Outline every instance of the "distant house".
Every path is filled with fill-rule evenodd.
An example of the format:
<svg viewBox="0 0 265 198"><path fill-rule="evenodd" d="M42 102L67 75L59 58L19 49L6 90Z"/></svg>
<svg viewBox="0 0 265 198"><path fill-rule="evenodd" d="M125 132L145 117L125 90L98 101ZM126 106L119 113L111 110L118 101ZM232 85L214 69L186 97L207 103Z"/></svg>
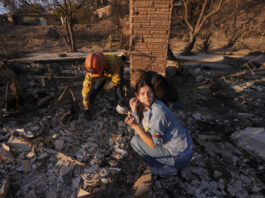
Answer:
<svg viewBox="0 0 265 198"><path fill-rule="evenodd" d="M52 12L49 12L49 17L44 15L42 15L36 11L33 10L28 8L24 8L15 12L13 16L15 26L16 25L20 25L25 26L23 25L30 26L45 26L49 25L47 18L51 18L52 17L55 21L56 23L61 24L60 18Z"/></svg>
<svg viewBox="0 0 265 198"><path fill-rule="evenodd" d="M94 13L98 16L99 19L106 17L108 17L112 14L113 10L113 6L116 6L114 5L113 4L113 3L117 3L121 6L129 5L129 0L120 0L116 2L113 2L113 0L97 0L95 4L95 7L98 8Z"/></svg>
<svg viewBox="0 0 265 198"><path fill-rule="evenodd" d="M11 14L1 14L0 17L0 25L3 26L1 25L5 26L9 25L13 25L14 23L13 16L12 18Z"/></svg>
<svg viewBox="0 0 265 198"><path fill-rule="evenodd" d="M96 10L95 13L98 17L100 19L104 17L107 17L111 15L112 13L112 8L109 4L108 6L106 6L102 8Z"/></svg>
<svg viewBox="0 0 265 198"><path fill-rule="evenodd" d="M36 26L44 26L48 25L48 23L46 19L38 14L39 13L20 13L14 16L15 20L15 24L17 25L21 25Z"/></svg>

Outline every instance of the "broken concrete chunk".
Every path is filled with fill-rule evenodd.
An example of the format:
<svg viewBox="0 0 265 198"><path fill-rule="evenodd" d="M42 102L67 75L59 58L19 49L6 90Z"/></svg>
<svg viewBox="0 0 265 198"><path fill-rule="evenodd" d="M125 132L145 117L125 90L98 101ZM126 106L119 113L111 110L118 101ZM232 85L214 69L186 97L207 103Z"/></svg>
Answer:
<svg viewBox="0 0 265 198"><path fill-rule="evenodd" d="M15 131L19 133L25 133L25 131L22 127L21 129L16 129Z"/></svg>
<svg viewBox="0 0 265 198"><path fill-rule="evenodd" d="M80 161L87 161L89 159L90 155L90 154L85 148L81 148L77 151L76 156L77 160Z"/></svg>
<svg viewBox="0 0 265 198"><path fill-rule="evenodd" d="M20 129L16 129L15 132L18 133L18 134L28 138L32 138L33 137L33 133L30 131L26 131L22 128Z"/></svg>
<svg viewBox="0 0 265 198"><path fill-rule="evenodd" d="M111 165L110 166L114 167L112 166L117 166L118 162L118 160L114 159L112 159L107 162Z"/></svg>
<svg viewBox="0 0 265 198"><path fill-rule="evenodd" d="M71 161L65 160L67 161L63 161L63 165L64 167L68 167L71 163Z"/></svg>
<svg viewBox="0 0 265 198"><path fill-rule="evenodd" d="M2 148L9 152L10 150L10 148L7 144L3 143L2 144Z"/></svg>
<svg viewBox="0 0 265 198"><path fill-rule="evenodd" d="M9 190L10 180L10 176L8 176L2 180L2 182L0 190L0 197L4 197L2 198L6 197L7 194Z"/></svg>
<svg viewBox="0 0 265 198"><path fill-rule="evenodd" d="M209 140L221 141L222 139L222 137L217 135L204 135L200 134L199 136L198 134L198 139L201 141L211 141Z"/></svg>
<svg viewBox="0 0 265 198"><path fill-rule="evenodd" d="M80 184L81 178L79 176L72 179L72 185L76 188L78 188Z"/></svg>
<svg viewBox="0 0 265 198"><path fill-rule="evenodd" d="M89 164L92 166L96 164L100 164L101 162L101 160L95 158L91 160L90 160Z"/></svg>
<svg viewBox="0 0 265 198"><path fill-rule="evenodd" d="M197 120L206 121L204 120L209 120L210 118L210 116L206 114L207 115L197 112L196 112L192 114L192 117L196 119Z"/></svg>
<svg viewBox="0 0 265 198"><path fill-rule="evenodd" d="M60 169L60 176L63 182L68 186L72 185L71 184L72 179L73 169L72 167L64 167Z"/></svg>
<svg viewBox="0 0 265 198"><path fill-rule="evenodd" d="M86 191L81 188L80 188L78 192L77 197L79 198L90 195L92 193L90 193Z"/></svg>
<svg viewBox="0 0 265 198"><path fill-rule="evenodd" d="M32 158L36 156L35 151L34 153L34 149L32 149L32 150L29 154L28 152L26 156L29 158Z"/></svg>
<svg viewBox="0 0 265 198"><path fill-rule="evenodd" d="M94 165L84 169L84 173L94 173L100 170L100 168L98 164L96 164Z"/></svg>
<svg viewBox="0 0 265 198"><path fill-rule="evenodd" d="M6 163L12 162L14 159L14 158L10 152L8 151L7 151L1 147L0 148L0 161L4 161Z"/></svg>
<svg viewBox="0 0 265 198"><path fill-rule="evenodd" d="M85 166L85 164L73 159L73 158L64 154L60 152L59 151L56 155L57 158L62 160L65 161L69 161L69 163L74 164L80 165L81 166Z"/></svg>
<svg viewBox="0 0 265 198"><path fill-rule="evenodd" d="M32 168L31 167L31 161L29 160L23 160L19 161L21 162L22 169L24 173L26 173L31 172Z"/></svg>
<svg viewBox="0 0 265 198"><path fill-rule="evenodd" d="M121 159L126 156L128 155L127 151L123 149L117 148L115 148L115 150L113 154L110 156L112 157L119 160L120 159Z"/></svg>
<svg viewBox="0 0 265 198"><path fill-rule="evenodd" d="M62 167L64 161L60 159L56 162L55 167Z"/></svg>
<svg viewBox="0 0 265 198"><path fill-rule="evenodd" d="M64 140L57 140L53 143L55 144L55 149L59 151L61 151L64 145Z"/></svg>
<svg viewBox="0 0 265 198"><path fill-rule="evenodd" d="M233 133L231 136L232 139L240 146L260 157L264 159L265 159L265 129L263 128L258 128L248 127L244 129Z"/></svg>
<svg viewBox="0 0 265 198"><path fill-rule="evenodd" d="M50 191L46 193L45 196L47 198L57 198L57 196L56 192L52 191Z"/></svg>
<svg viewBox="0 0 265 198"><path fill-rule="evenodd" d="M213 176L214 174L214 178L218 179L219 178L222 176L222 173L216 170L215 169Z"/></svg>
<svg viewBox="0 0 265 198"><path fill-rule="evenodd" d="M17 137L13 136L12 135L8 141L8 144L12 147L16 149L17 151L22 152L30 152L32 148L32 144L28 141L22 138Z"/></svg>
<svg viewBox="0 0 265 198"><path fill-rule="evenodd" d="M109 172L110 170L112 174L115 173L117 173L121 171L121 169L120 168L112 167L113 168L108 168Z"/></svg>
<svg viewBox="0 0 265 198"><path fill-rule="evenodd" d="M35 192L36 191L32 189L32 190L28 192L25 196L25 197L30 198L37 198L37 196Z"/></svg>
<svg viewBox="0 0 265 198"><path fill-rule="evenodd" d="M48 180L48 184L51 185L57 182L57 175L53 174L54 173L49 173Z"/></svg>
<svg viewBox="0 0 265 198"><path fill-rule="evenodd" d="M46 158L48 155L48 153L44 152L43 152L36 158L40 160Z"/></svg>
<svg viewBox="0 0 265 198"><path fill-rule="evenodd" d="M133 194L137 197L150 197L150 194L152 190L152 185L151 187L152 181L151 183L152 178L152 174L150 170L150 169L147 168L144 172L144 174L137 180L133 186L134 191L135 189L135 194Z"/></svg>

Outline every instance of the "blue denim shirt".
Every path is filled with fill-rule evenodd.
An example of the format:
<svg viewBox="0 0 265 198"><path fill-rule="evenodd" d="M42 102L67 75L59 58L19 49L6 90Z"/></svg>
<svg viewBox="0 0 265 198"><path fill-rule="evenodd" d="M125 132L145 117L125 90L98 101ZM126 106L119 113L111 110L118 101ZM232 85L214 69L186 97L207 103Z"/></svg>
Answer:
<svg viewBox="0 0 265 198"><path fill-rule="evenodd" d="M158 100L155 100L148 111L143 112L143 118L141 124L145 131L150 133L152 137L153 141L156 146L162 146L168 150L173 156L179 157L183 157L187 155L192 155L192 140L188 132L183 126L176 118L175 116L168 108L164 103ZM139 116L135 115L137 120L139 121Z"/></svg>

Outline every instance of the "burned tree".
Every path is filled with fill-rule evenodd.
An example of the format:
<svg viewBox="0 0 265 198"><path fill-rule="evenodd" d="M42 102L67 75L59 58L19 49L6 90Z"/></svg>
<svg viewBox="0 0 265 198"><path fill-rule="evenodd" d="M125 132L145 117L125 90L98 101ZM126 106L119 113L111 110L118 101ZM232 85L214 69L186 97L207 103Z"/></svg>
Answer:
<svg viewBox="0 0 265 198"><path fill-rule="evenodd" d="M47 0L41 1L41 6L35 6L38 1L34 0L19 0L19 1L22 5L26 5L34 11L38 13L42 16L47 19L48 23L51 24L56 31L64 41L69 50L73 52L77 51L77 49L74 30L74 23L73 16L75 12L78 12L78 10L86 5L88 1L82 0L83 1L67 0L60 1L56 0ZM56 11L60 13L60 15L62 18L62 24L64 27L64 31L61 27L61 23L57 21L58 17L54 14Z"/></svg>
<svg viewBox="0 0 265 198"><path fill-rule="evenodd" d="M210 17L218 12L222 7L225 1L226 0L220 0L216 1L210 0L182 0L184 7L184 18L185 22L189 29L189 42L182 53L184 55L189 55L194 46L197 37L199 33L203 26Z"/></svg>
<svg viewBox="0 0 265 198"><path fill-rule="evenodd" d="M230 5L234 4L233 9L231 12L234 16L233 17L233 23L229 25L229 20L231 19L231 15L228 15L228 17L225 27L224 25L224 30L228 43L224 46L224 50L225 49L233 48L236 43L240 40L242 41L244 37L244 36L248 35L252 32L253 28L253 24L259 17L263 12L262 12L264 8L264 1L247 2L242 0L237 0L232 4L231 2ZM238 19L244 19L244 23L243 21Z"/></svg>
<svg viewBox="0 0 265 198"><path fill-rule="evenodd" d="M121 24L120 25L120 20L123 16L127 15L129 11L129 7L128 2L124 1L124 2L120 0L113 0L110 4L112 11L112 20L113 22L116 26L116 36L117 38L117 33L120 28Z"/></svg>

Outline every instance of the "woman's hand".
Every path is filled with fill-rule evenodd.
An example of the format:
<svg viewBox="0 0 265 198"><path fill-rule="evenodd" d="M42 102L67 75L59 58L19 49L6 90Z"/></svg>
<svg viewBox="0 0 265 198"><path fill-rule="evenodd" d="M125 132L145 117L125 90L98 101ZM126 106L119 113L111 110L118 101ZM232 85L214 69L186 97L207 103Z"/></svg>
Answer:
<svg viewBox="0 0 265 198"><path fill-rule="evenodd" d="M131 110L131 111L135 113L137 110L137 99L134 97L130 99L129 103Z"/></svg>
<svg viewBox="0 0 265 198"><path fill-rule="evenodd" d="M137 122L134 116L129 112L127 117L126 117L125 121L129 126L135 130L135 131L140 137L150 148L154 148L156 147L151 136L145 132L144 131L141 127Z"/></svg>
<svg viewBox="0 0 265 198"><path fill-rule="evenodd" d="M130 111L125 119L125 122L133 128L134 126L138 125L138 124L134 116L132 115L131 115Z"/></svg>

